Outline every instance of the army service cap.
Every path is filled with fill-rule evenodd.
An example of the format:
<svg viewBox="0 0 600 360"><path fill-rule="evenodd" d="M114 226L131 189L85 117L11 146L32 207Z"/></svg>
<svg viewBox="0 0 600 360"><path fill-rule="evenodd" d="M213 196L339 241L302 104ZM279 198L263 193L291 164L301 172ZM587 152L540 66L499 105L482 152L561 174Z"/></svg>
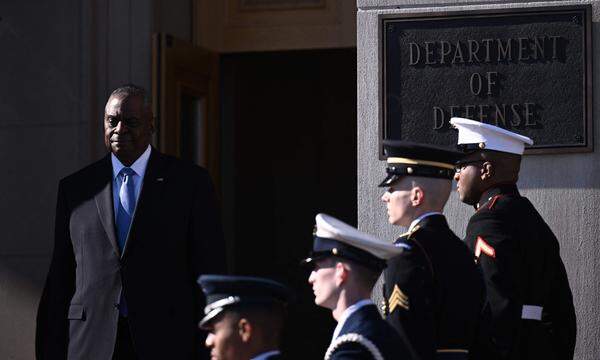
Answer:
<svg viewBox="0 0 600 360"><path fill-rule="evenodd" d="M316 260L328 257L338 257L352 261L377 271L380 271L386 267L386 260L400 254L403 250L372 235L360 231L352 226L341 221L331 216L321 213L316 216L316 231L314 232L313 247L310 257L303 260L303 264L311 264Z"/></svg>
<svg viewBox="0 0 600 360"><path fill-rule="evenodd" d="M199 328L204 328L216 317L228 308L234 306L260 306L268 308L272 306L284 306L290 301L292 294L290 290L282 284L273 280L265 278L245 276L215 275L203 275L199 277L198 282L206 297L206 306L204 310L205 315L199 324Z"/></svg>
<svg viewBox="0 0 600 360"><path fill-rule="evenodd" d="M533 140L528 137L518 134L496 126L469 119L454 117L450 119L450 124L458 130L458 138L457 147L465 153L469 153L475 151L490 150L515 154L522 155L526 145L533 145Z"/></svg>
<svg viewBox="0 0 600 360"><path fill-rule="evenodd" d="M455 163L459 160L462 154L449 148L426 144L405 141L391 140L383 141L384 153L387 157L386 178L377 186L382 187L387 187L403 176L417 176L439 178L452 179L455 172L454 167Z"/></svg>

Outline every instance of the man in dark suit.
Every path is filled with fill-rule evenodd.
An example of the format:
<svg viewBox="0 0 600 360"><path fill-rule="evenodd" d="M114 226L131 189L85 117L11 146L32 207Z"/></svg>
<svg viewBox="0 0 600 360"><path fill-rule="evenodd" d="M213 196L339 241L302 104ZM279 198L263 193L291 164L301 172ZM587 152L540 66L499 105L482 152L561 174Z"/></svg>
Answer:
<svg viewBox="0 0 600 360"><path fill-rule="evenodd" d="M481 336L478 343L478 358L494 360L548 359L567 360L573 359L576 338L576 321L572 295L564 265L560 257L558 239L528 199L520 195L516 185L525 144L531 145L533 141L526 137L495 126L467 119L452 118L451 123L459 130L458 145L465 153L463 159L458 163L455 177L461 201L475 207L476 211L468 222L465 240L484 276L487 292Z"/></svg>
<svg viewBox="0 0 600 360"><path fill-rule="evenodd" d="M409 231L396 240L395 245L405 250L401 254L389 260L384 275L384 307L387 320L402 335L406 336L421 360L446 359L467 359L477 330L478 320L485 296L482 278L466 245L452 232L442 212L450 194L454 172L454 163L458 160L460 153L436 146L400 141L384 141L384 148L387 158L387 176L379 186L388 188L381 198L387 207L388 219L391 224L407 227Z"/></svg>
<svg viewBox="0 0 600 360"><path fill-rule="evenodd" d="M59 181L53 257L38 311L36 338L37 359L192 359L197 357L199 345L197 327L201 295L195 283L200 273L225 271L224 246L214 191L208 174L204 169L160 153L149 145L154 128L150 108L145 102L145 91L131 84L115 90L108 99L104 116L105 144L110 153L102 159Z"/></svg>
<svg viewBox="0 0 600 360"><path fill-rule="evenodd" d="M315 296L315 304L330 309L338 323L333 334L332 341L325 355L325 359L358 359L362 360L371 359L379 360L384 359L415 359L406 344L390 325L386 323L370 298L373 287L386 264L386 260L402 252L403 250L365 233L339 220L324 214L317 214L316 219L316 230L314 237L313 250L309 258L305 259L304 263L313 267L308 281L312 286Z"/></svg>
<svg viewBox="0 0 600 360"><path fill-rule="evenodd" d="M205 309L205 316L198 326L209 331L205 344L211 351L211 358L221 360L276 360L282 358L279 347L288 305L291 295L290 290L283 285L270 279L244 276L202 275L198 281L207 299L207 305Z"/></svg>

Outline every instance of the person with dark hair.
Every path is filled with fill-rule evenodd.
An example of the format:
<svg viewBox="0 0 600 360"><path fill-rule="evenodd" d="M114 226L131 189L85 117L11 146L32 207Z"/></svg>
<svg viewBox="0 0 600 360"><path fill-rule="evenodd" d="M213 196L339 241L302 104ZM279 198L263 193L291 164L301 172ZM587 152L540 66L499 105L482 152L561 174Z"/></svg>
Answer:
<svg viewBox="0 0 600 360"><path fill-rule="evenodd" d="M485 295L483 281L467 247L451 230L443 213L444 207L450 195L454 173L454 163L458 160L460 153L441 147L404 141L384 141L384 150L387 157L387 176L379 186L387 188L381 199L386 204L389 223L409 229L395 241L395 245L405 250L401 254L389 260L384 275L383 295L386 319L401 335L406 336L421 360L446 359L467 359L477 331L478 321Z"/></svg>
<svg viewBox="0 0 600 360"><path fill-rule="evenodd" d="M325 214L317 214L316 219L316 231L314 235L313 252L302 262L313 267L308 281L312 286L314 292L316 305L330 309L338 323L336 327L330 344L325 355L325 360L334 359L348 359L401 360L414 358L405 342L381 316L371 299L372 290L386 264L386 260L401 253L403 250L363 232L337 219Z"/></svg>
<svg viewBox="0 0 600 360"><path fill-rule="evenodd" d="M456 166L457 189L461 201L474 207L476 211L467 224L465 240L484 276L487 293L480 335L477 347L477 359L545 359L568 360L573 359L576 337L576 320L571 290L565 268L560 256L558 239L528 199L520 195L516 184L525 147L534 143L531 139L499 127L467 119L451 118L451 124L458 129L458 146L465 153Z"/></svg>
<svg viewBox="0 0 600 360"><path fill-rule="evenodd" d="M198 281L207 299L207 305L205 309L205 317L199 322L199 327L209 332L204 343L211 350L211 359L226 360L274 360L282 358L280 350L281 337L287 312L287 306L291 299L292 293L286 286L270 279L244 276L202 275Z"/></svg>
<svg viewBox="0 0 600 360"><path fill-rule="evenodd" d="M201 297L194 280L202 273L225 272L225 252L219 215L212 183L206 170L197 166L160 153L150 145L154 127L152 114L143 89L134 85L126 85L113 91L106 104L104 119L104 142L109 153L100 160L61 180L59 184L52 261L38 309L36 336L36 355L38 359L195 359L199 354L197 323Z"/></svg>

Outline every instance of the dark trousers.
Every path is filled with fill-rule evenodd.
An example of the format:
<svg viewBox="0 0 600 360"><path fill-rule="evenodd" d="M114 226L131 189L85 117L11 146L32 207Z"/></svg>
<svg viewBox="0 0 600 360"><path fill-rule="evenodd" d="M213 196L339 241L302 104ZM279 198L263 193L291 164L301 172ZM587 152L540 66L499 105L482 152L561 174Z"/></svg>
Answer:
<svg viewBox="0 0 600 360"><path fill-rule="evenodd" d="M113 360L133 360L137 359L135 354L132 340L128 323L127 318L123 317L119 317L117 333L116 341L113 356Z"/></svg>

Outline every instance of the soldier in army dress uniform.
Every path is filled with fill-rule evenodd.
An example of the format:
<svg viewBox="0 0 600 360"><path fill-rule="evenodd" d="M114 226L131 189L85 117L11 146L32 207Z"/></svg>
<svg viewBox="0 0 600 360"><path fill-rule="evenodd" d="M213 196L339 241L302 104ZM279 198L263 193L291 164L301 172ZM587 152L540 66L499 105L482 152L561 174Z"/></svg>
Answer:
<svg viewBox="0 0 600 360"><path fill-rule="evenodd" d="M324 214L317 214L316 219L316 232L314 236L313 250L310 257L304 260L305 264L312 266L309 282L312 286L315 296L315 304L330 309L338 323L333 334L332 340L324 359L366 360L370 359L381 360L397 360L414 359L409 352L407 345L399 336L390 325L383 320L375 305L370 298L373 287L385 265L385 260L404 251L361 231L339 220Z"/></svg>
<svg viewBox="0 0 600 360"><path fill-rule="evenodd" d="M477 330L478 321L485 296L482 278L467 247L451 230L442 212L450 194L455 163L461 153L440 147L401 141L384 141L384 148L387 159L387 176L379 186L388 188L381 200L387 205L388 219L391 224L407 227L409 231L396 240L395 245L405 251L390 260L384 274L384 307L387 319L400 334L408 338L409 342L422 360L437 359L467 359Z"/></svg>
<svg viewBox="0 0 600 360"><path fill-rule="evenodd" d="M560 257L558 241L552 231L528 199L520 195L516 185L525 144L533 144L532 140L501 128L467 119L453 118L450 123L459 130L458 144L465 154L459 163L455 177L457 188L461 201L475 207L476 211L469 221L465 239L483 273L487 292L481 338L478 344L478 359L529 359L564 360L573 358L576 336L576 322L572 296L563 262Z"/></svg>

